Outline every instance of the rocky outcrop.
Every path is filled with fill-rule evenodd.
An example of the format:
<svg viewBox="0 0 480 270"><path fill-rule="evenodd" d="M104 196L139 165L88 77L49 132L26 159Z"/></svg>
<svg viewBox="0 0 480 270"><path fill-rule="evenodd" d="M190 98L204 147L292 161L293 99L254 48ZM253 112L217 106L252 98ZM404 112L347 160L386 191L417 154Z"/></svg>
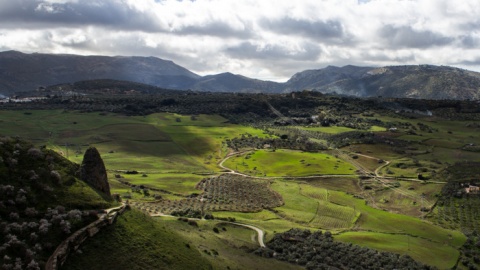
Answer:
<svg viewBox="0 0 480 270"><path fill-rule="evenodd" d="M108 196L111 196L107 175L104 163L98 151L95 147L91 147L86 150L80 170L80 178L89 184L93 187L102 192Z"/></svg>

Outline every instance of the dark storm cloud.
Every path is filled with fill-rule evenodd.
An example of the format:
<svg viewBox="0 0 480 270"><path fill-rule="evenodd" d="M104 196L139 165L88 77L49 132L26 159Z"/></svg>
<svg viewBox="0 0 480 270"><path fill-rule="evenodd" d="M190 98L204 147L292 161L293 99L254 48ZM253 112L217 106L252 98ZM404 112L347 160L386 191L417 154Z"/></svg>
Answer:
<svg viewBox="0 0 480 270"><path fill-rule="evenodd" d="M264 28L277 33L288 35L296 35L319 40L338 40L345 39L347 36L343 25L341 22L333 20L319 21L311 21L295 19L289 17L285 17L278 20L262 20L260 24Z"/></svg>
<svg viewBox="0 0 480 270"><path fill-rule="evenodd" d="M464 31L469 32L474 32L474 31L478 32L480 29L480 19L476 18L477 19L471 20L467 23L463 23L459 24L459 28Z"/></svg>
<svg viewBox="0 0 480 270"><path fill-rule="evenodd" d="M267 60L276 59L287 59L299 61L312 61L316 60L321 53L321 49L314 44L308 43L303 43L300 49L292 50L277 44L271 44L264 46L258 46L249 42L244 42L237 46L227 48L225 52L230 56L235 58L242 59L263 59Z"/></svg>
<svg viewBox="0 0 480 270"><path fill-rule="evenodd" d="M115 1L99 1L101 0L64 3L49 3L45 1L19 0L13 1L4 1L0 2L0 22L3 28L42 28L46 26L44 25L58 27L68 27L86 25L95 25L128 30L159 31L161 27L151 15L132 8L121 0Z"/></svg>
<svg viewBox="0 0 480 270"><path fill-rule="evenodd" d="M454 41L454 38L448 37L429 31L420 31L416 30L409 26L400 26L386 25L380 29L379 33L380 37L384 39L388 43L388 47L405 48L426 48L446 45Z"/></svg>
<svg viewBox="0 0 480 270"><path fill-rule="evenodd" d="M480 39L475 37L471 35L464 35L466 36L461 36L460 39L461 45L465 48L476 48L480 46Z"/></svg>
<svg viewBox="0 0 480 270"><path fill-rule="evenodd" d="M136 30L146 32L168 32L181 35L203 35L225 37L232 37L247 38L252 36L251 31L246 27L243 29L234 29L228 23L214 20L205 22L201 25L191 25L179 26L175 29L168 29L166 25L162 26L159 21L152 12L144 11L140 11L131 7L122 0L118 0L100 1L101 0L64 3L48 3L44 1L18 0L14 1L0 2L0 22L4 28L43 28L51 26L58 27L98 26L126 31Z"/></svg>

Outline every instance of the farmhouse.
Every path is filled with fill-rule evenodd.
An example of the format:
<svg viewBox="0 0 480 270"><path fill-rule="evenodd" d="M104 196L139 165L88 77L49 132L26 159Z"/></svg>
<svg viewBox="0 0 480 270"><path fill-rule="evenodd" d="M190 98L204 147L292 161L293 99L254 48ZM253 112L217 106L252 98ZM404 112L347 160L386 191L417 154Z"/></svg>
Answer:
<svg viewBox="0 0 480 270"><path fill-rule="evenodd" d="M480 187L471 185L469 185L469 186L465 188L466 193L479 193L480 191Z"/></svg>

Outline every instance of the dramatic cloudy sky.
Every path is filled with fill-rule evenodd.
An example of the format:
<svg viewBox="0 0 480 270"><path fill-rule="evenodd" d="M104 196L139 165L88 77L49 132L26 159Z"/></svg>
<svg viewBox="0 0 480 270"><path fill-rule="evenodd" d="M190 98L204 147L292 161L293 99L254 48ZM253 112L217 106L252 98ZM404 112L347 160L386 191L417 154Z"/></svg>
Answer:
<svg viewBox="0 0 480 270"><path fill-rule="evenodd" d="M173 61L201 75L230 72L256 78L283 81L300 70L320 68L330 65L342 66L347 64L380 66L387 65L422 64L449 65L480 71L480 0L198 0L194 1L160 0L0 0L0 51L17 50L25 52L64 53L91 55L121 55L154 56Z"/></svg>

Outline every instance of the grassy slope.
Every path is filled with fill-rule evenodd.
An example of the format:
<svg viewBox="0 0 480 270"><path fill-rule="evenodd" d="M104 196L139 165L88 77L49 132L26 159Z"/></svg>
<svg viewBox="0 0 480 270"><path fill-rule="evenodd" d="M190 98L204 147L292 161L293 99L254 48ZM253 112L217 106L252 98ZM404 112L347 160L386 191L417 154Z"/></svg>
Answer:
<svg viewBox="0 0 480 270"><path fill-rule="evenodd" d="M284 262L271 259L266 259L253 254L252 252L259 247L256 241L256 233L252 230L215 221L197 221L199 227L193 227L184 222L171 218L162 217L158 218L158 222L165 225L165 227L174 230L188 240L189 245L193 248L197 248L201 252L201 256L212 264L214 269L303 269L300 267ZM212 232L214 227L219 228L219 233ZM215 252L219 253L216 256Z"/></svg>
<svg viewBox="0 0 480 270"><path fill-rule="evenodd" d="M81 247L82 253L70 256L62 269L152 269L213 269L208 261L201 256L199 251L191 247L189 248L185 245L189 242L173 230L169 228L165 228L162 223L158 222L138 211L132 210L124 213L113 226L108 227L93 238L87 240Z"/></svg>

